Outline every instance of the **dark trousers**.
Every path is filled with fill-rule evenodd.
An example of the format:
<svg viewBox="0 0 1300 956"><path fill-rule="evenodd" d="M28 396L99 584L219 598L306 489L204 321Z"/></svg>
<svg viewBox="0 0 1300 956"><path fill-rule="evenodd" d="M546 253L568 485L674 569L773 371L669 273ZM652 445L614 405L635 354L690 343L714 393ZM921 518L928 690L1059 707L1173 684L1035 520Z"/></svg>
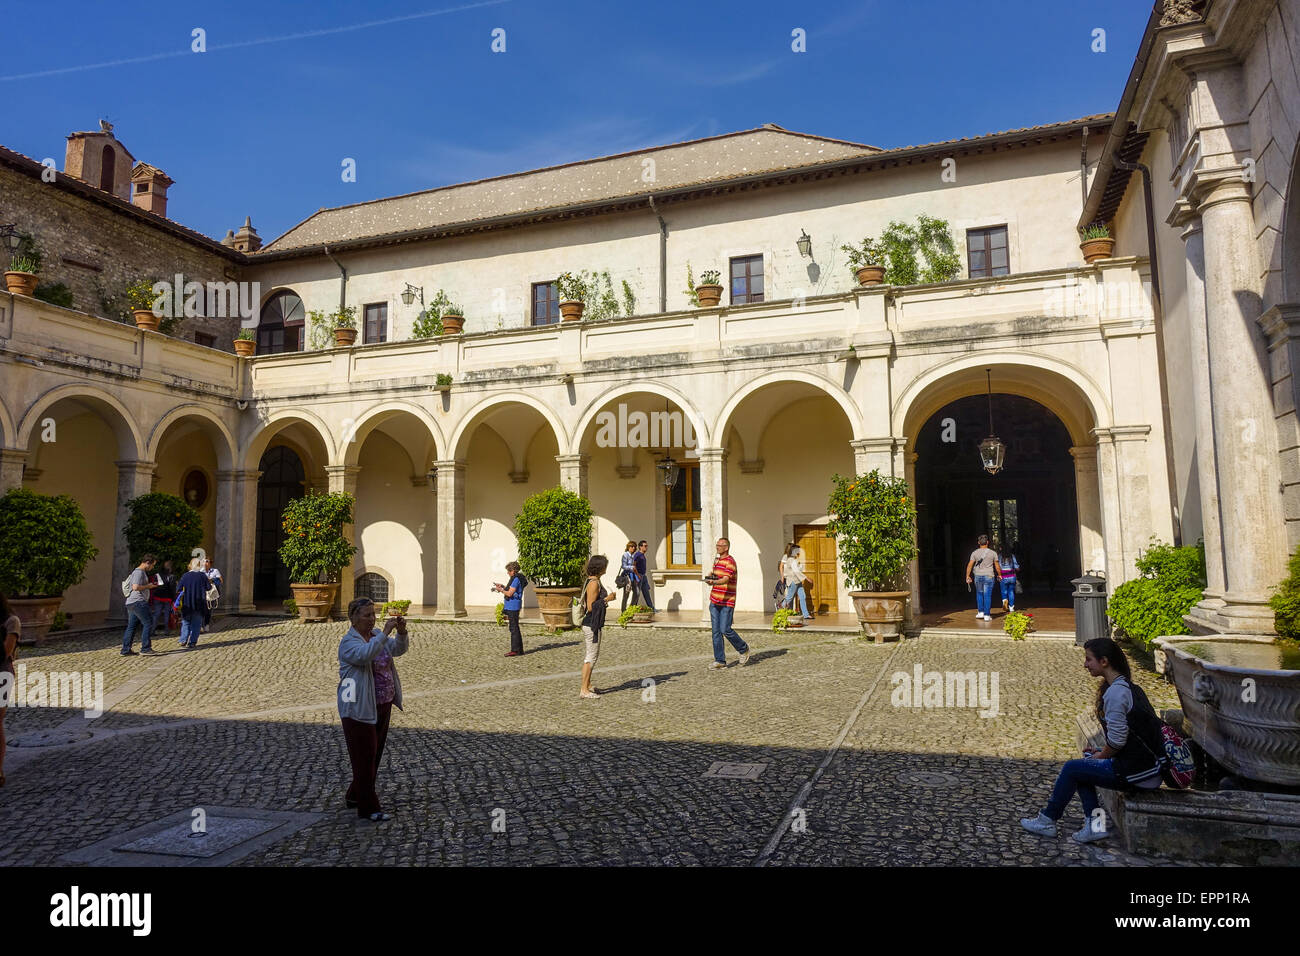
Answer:
<svg viewBox="0 0 1300 956"><path fill-rule="evenodd" d="M653 585L649 575L647 574L641 577L640 585L641 591L644 597L644 604L652 610L656 609L653 601L652 590Z"/></svg>
<svg viewBox="0 0 1300 956"><path fill-rule="evenodd" d="M522 635L519 622L520 610L507 610L504 612L507 619L510 632L510 647L511 651L517 654L523 654L523 646Z"/></svg>
<svg viewBox="0 0 1300 956"><path fill-rule="evenodd" d="M369 724L345 717L341 719L352 770L352 779L346 794L346 799L357 804L358 817L367 817L382 810L376 791L376 779L388 732L392 707L391 703L377 705L377 723Z"/></svg>

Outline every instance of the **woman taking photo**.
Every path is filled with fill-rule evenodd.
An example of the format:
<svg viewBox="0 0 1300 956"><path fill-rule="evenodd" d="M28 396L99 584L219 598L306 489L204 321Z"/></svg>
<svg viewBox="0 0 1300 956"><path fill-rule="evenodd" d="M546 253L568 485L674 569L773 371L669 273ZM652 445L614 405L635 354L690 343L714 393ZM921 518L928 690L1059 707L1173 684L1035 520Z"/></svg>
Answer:
<svg viewBox="0 0 1300 956"><path fill-rule="evenodd" d="M1100 678L1095 709L1105 731L1105 745L1100 751L1084 750L1082 759L1067 761L1061 770L1046 807L1035 818L1021 818L1021 825L1032 834L1051 837L1056 835L1056 827L1073 795L1078 792L1084 813L1083 827L1072 836L1076 842L1085 843L1107 838L1111 832L1100 815L1094 816L1099 806L1096 787L1123 790L1131 788L1154 789L1161 785L1163 768L1166 762L1161 723L1142 689L1131 682L1129 664L1121 648L1111 638L1096 638L1086 642L1084 666L1092 677Z"/></svg>
<svg viewBox="0 0 1300 956"><path fill-rule="evenodd" d="M11 698L14 678L14 661L21 632L21 622L11 610L4 595L0 592L0 621L3 625L0 629L0 788L5 784L3 769L6 746L4 723L8 703Z"/></svg>
<svg viewBox="0 0 1300 956"><path fill-rule="evenodd" d="M348 605L348 615L352 626L342 639L338 649L339 671L338 706L352 770L352 779L345 797L347 806L356 808L359 817L376 822L391 819L390 814L383 812L376 791L376 778L388 731L392 706L402 707L401 685L393 658L406 653L408 646L407 626L403 616L393 616L386 621L382 631L376 627L376 605L368 598L357 598Z"/></svg>
<svg viewBox="0 0 1300 956"><path fill-rule="evenodd" d="M585 641L585 649L580 698L595 698L600 695L591 686L592 671L599 655L599 642L605 621L607 604L613 600L615 595L606 591L600 580L609 563L603 555L595 555L589 559L586 569L586 577L581 600L583 610L582 629Z"/></svg>
<svg viewBox="0 0 1300 956"><path fill-rule="evenodd" d="M503 595L503 610L508 622L511 641L510 651L504 656L510 657L522 655L523 651L522 635L519 623L519 618L522 608L522 593L528 582L526 577L521 573L519 562L513 561L504 566L506 573L509 577L508 584L494 583L493 590Z"/></svg>

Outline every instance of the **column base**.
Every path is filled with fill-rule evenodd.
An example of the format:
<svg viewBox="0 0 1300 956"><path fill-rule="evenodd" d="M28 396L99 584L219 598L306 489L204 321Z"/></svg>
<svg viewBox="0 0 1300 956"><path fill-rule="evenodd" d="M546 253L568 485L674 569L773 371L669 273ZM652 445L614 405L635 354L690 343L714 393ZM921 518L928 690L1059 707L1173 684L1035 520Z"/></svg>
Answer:
<svg viewBox="0 0 1300 956"><path fill-rule="evenodd" d="M1220 635L1256 635L1267 636L1270 640L1276 637L1274 612L1266 602L1255 600L1234 600L1232 596L1207 598L1199 603L1182 619L1194 636Z"/></svg>
<svg viewBox="0 0 1300 956"><path fill-rule="evenodd" d="M468 612L463 608L459 609L449 609L445 612L439 608L432 616L434 620L452 620L468 617Z"/></svg>

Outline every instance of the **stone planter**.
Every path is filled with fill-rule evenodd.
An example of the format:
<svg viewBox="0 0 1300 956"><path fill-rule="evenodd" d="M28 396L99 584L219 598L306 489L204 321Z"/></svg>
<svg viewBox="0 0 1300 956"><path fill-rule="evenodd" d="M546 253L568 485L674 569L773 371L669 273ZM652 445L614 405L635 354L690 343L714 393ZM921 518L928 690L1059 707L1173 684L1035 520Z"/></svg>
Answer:
<svg viewBox="0 0 1300 956"><path fill-rule="evenodd" d="M653 622L655 614L653 611L635 613L632 619L632 623L639 624L648 624Z"/></svg>
<svg viewBox="0 0 1300 956"><path fill-rule="evenodd" d="M338 327L333 330L336 347L341 348L351 347L357 338L357 330L352 328Z"/></svg>
<svg viewBox="0 0 1300 956"><path fill-rule="evenodd" d="M155 331L158 329L161 319L150 310L144 309L135 309L133 314L137 327L144 330Z"/></svg>
<svg viewBox="0 0 1300 956"><path fill-rule="evenodd" d="M62 595L52 597L42 597L18 599L9 597L8 602L13 612L19 619L22 625L21 644L40 644L44 642L50 631L54 618L62 603Z"/></svg>
<svg viewBox="0 0 1300 956"><path fill-rule="evenodd" d="M545 626L552 631L572 627L571 613L570 609L574 598L578 597L581 592L581 587L565 588L545 588L537 587L535 593Z"/></svg>
<svg viewBox="0 0 1300 956"><path fill-rule="evenodd" d="M582 316L585 309L585 303L579 300L562 300L559 305L562 321L581 321Z"/></svg>
<svg viewBox="0 0 1300 956"><path fill-rule="evenodd" d="M1194 740L1223 767L1250 780L1292 787L1300 786L1300 660L1287 661L1279 644L1226 640L1207 642L1194 637L1159 637L1153 643L1164 651L1166 676L1176 685L1186 726Z"/></svg>
<svg viewBox="0 0 1300 956"><path fill-rule="evenodd" d="M234 339L233 343L235 354L242 357L250 357L255 353L256 347L256 341L247 339Z"/></svg>
<svg viewBox="0 0 1300 956"><path fill-rule="evenodd" d="M855 273L858 283L862 286L872 286L882 284L887 267L880 265L867 265L855 271Z"/></svg>
<svg viewBox="0 0 1300 956"><path fill-rule="evenodd" d="M722 285L712 284L698 285L695 289L697 297L698 305L702 308L714 307L719 305L723 290Z"/></svg>
<svg viewBox="0 0 1300 956"><path fill-rule="evenodd" d="M7 290L12 294L28 296L32 296L38 284L38 276L33 273L14 271L8 271L4 273Z"/></svg>
<svg viewBox="0 0 1300 956"><path fill-rule="evenodd" d="M873 637L875 643L881 643L889 639L900 639L901 627L910 595L909 591L851 591L850 595L863 633Z"/></svg>
<svg viewBox="0 0 1300 956"><path fill-rule="evenodd" d="M339 584L309 584L291 583L291 590L298 609L300 621L328 621L339 589Z"/></svg>
<svg viewBox="0 0 1300 956"><path fill-rule="evenodd" d="M1111 258L1115 243L1114 238L1099 238L1082 241L1080 246L1085 262L1090 263L1103 259Z"/></svg>
<svg viewBox="0 0 1300 956"><path fill-rule="evenodd" d="M463 327L464 317L455 315L444 315L441 319L443 327L443 335L461 334Z"/></svg>

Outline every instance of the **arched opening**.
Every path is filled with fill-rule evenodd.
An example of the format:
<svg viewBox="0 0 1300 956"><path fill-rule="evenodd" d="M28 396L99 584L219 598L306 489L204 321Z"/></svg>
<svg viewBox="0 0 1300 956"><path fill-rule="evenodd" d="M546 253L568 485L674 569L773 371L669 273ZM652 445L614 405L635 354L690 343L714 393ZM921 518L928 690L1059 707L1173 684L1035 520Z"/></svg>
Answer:
<svg viewBox="0 0 1300 956"><path fill-rule="evenodd" d="M202 518L203 536L200 545L218 568L227 568L231 553L231 542L218 539L218 473L232 467L234 456L233 435L221 424L204 413L179 411L166 417L154 431L149 456L155 463L154 490L181 497L197 510Z"/></svg>
<svg viewBox="0 0 1300 956"><path fill-rule="evenodd" d="M284 599L290 595L289 573L279 557L279 550L285 539L281 516L289 501L305 496L307 489L306 472L300 456L287 445L277 444L268 449L262 456L258 466L261 476L258 481L256 546L254 565L254 600Z"/></svg>
<svg viewBox="0 0 1300 956"><path fill-rule="evenodd" d="M114 189L115 175L115 152L111 145L104 145L102 149L99 188L107 192L112 193Z"/></svg>
<svg viewBox="0 0 1300 956"><path fill-rule="evenodd" d="M918 518L918 558L920 598L927 623L936 623L960 611L973 610L974 601L965 582L965 568L980 534L988 534L994 548L1012 548L1020 565L1018 581L1024 594L1018 609L1068 605L1069 580L1080 571L1080 535L1071 433L1052 411L1032 399L1010 394L992 395L993 431L1006 445L1003 469L993 476L984 470L978 445L989 433L989 397L974 394L949 402L928 418L915 438L915 483ZM1000 598L995 591L995 619L1001 612ZM955 622L967 623L964 615Z"/></svg>
<svg viewBox="0 0 1300 956"><path fill-rule="evenodd" d="M291 290L281 290L272 294L262 306L258 325L256 350L258 354L274 354L301 350L303 346L303 332L305 320L305 311L301 298Z"/></svg>

